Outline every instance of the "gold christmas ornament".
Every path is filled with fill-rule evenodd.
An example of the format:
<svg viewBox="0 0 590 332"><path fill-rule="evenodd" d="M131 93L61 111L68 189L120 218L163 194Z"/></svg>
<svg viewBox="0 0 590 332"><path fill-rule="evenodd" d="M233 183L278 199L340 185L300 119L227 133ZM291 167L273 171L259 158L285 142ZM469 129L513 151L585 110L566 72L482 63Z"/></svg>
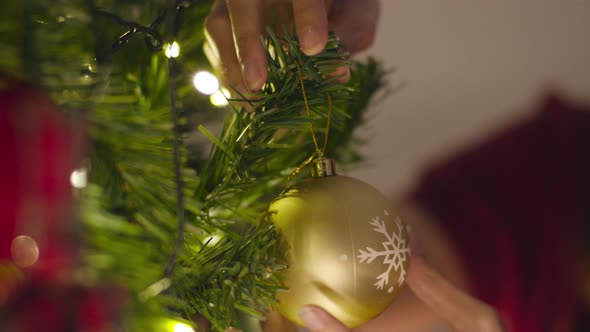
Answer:
<svg viewBox="0 0 590 332"><path fill-rule="evenodd" d="M277 310L288 319L302 325L297 313L304 305L313 304L322 307L350 328L358 326L377 316L388 307L402 286L409 264L410 249L407 228L392 209L390 201L374 188L360 180L335 174L333 163L329 159L319 158L312 166L314 176L289 189L271 203L269 210L271 220L278 226L288 246L287 251L289 266L285 273L285 282L288 290L277 294L278 301Z"/></svg>

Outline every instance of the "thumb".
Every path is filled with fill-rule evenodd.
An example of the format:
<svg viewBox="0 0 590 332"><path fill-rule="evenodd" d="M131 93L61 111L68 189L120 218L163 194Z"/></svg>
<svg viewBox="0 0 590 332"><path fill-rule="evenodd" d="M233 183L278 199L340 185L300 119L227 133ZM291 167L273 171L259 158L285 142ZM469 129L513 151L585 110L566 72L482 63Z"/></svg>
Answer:
<svg viewBox="0 0 590 332"><path fill-rule="evenodd" d="M414 255L407 276L406 281L416 296L449 323L453 327L455 331L480 331L499 332L504 331L503 325L496 312L493 308L464 292L454 286L442 276L421 257L418 255Z"/></svg>
<svg viewBox="0 0 590 332"><path fill-rule="evenodd" d="M352 332L347 327L327 312L319 307L310 305L302 308L299 314L300 318L304 323L307 328L312 332Z"/></svg>

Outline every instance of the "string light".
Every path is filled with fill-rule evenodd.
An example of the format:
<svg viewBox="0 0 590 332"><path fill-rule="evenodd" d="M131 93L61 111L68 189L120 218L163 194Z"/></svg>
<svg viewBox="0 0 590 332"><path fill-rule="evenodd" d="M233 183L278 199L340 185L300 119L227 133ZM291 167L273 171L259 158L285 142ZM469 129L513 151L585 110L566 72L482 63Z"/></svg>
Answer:
<svg viewBox="0 0 590 332"><path fill-rule="evenodd" d="M165 51L165 55L169 58L174 58L178 57L180 53L180 49L179 44L175 41L171 44L167 44L164 49Z"/></svg>
<svg viewBox="0 0 590 332"><path fill-rule="evenodd" d="M70 176L70 182L73 187L79 189L86 187L87 183L87 169L85 168L81 168L73 171Z"/></svg>
<svg viewBox="0 0 590 332"><path fill-rule="evenodd" d="M228 105L228 100L226 99L231 97L229 92L226 88L222 88L220 89L219 89L214 93L210 96L210 101L214 106L221 107Z"/></svg>
<svg viewBox="0 0 590 332"><path fill-rule="evenodd" d="M39 248L35 240L29 236L21 235L14 238L11 244L11 254L13 262L18 266L22 268L30 267L36 263L39 257Z"/></svg>
<svg viewBox="0 0 590 332"><path fill-rule="evenodd" d="M218 234L214 234L207 238L205 242L206 243L211 246L212 246L218 243L222 238L222 236Z"/></svg>
<svg viewBox="0 0 590 332"><path fill-rule="evenodd" d="M176 332L194 332L194 329L189 326L189 325L182 323L179 322L174 325L173 331Z"/></svg>
<svg viewBox="0 0 590 332"><path fill-rule="evenodd" d="M211 95L218 91L219 87L219 81L216 76L209 72L205 71L200 71L195 74L193 78L193 83L196 89L200 92L206 95Z"/></svg>

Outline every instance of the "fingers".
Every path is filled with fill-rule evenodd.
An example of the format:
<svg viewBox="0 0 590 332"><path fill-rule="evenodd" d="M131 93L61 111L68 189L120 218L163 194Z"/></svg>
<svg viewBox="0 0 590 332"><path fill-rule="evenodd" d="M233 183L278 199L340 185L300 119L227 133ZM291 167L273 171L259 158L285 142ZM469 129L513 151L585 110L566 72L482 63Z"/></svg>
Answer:
<svg viewBox="0 0 590 332"><path fill-rule="evenodd" d="M262 43L260 39L262 32L263 19L262 14L262 0L227 0L226 2L231 22L236 53L240 66L244 81L249 89L254 90L259 90L265 82L267 77L267 65L266 54Z"/></svg>
<svg viewBox="0 0 590 332"><path fill-rule="evenodd" d="M241 70L236 54L234 45L233 34L225 0L218 0L213 7L211 12L205 22L205 34L207 41L204 47L204 52L216 72L220 75L223 82L243 92L248 91L243 82Z"/></svg>
<svg viewBox="0 0 590 332"><path fill-rule="evenodd" d="M260 39L262 31L262 21L261 13L262 7L261 0L250 1L246 0L217 0L205 22L205 34L207 41L204 47L204 52L216 71L220 74L222 81L239 90L243 93L249 90L259 90L267 79L267 69L266 54Z"/></svg>
<svg viewBox="0 0 590 332"><path fill-rule="evenodd" d="M261 322L262 330L264 332L297 332L296 326L285 318L279 312L275 310L271 310L271 312L266 316L266 320Z"/></svg>
<svg viewBox="0 0 590 332"><path fill-rule="evenodd" d="M308 55L315 55L324 49L328 38L328 19L324 0L293 0L293 9L296 29L302 51Z"/></svg>
<svg viewBox="0 0 590 332"><path fill-rule="evenodd" d="M413 257L406 281L414 293L419 298L433 310L449 323L455 331L460 332L474 331L491 332L499 332L503 331L501 322L495 311L489 306L484 303L477 300L456 288L452 285L424 261L422 257L415 255Z"/></svg>
<svg viewBox="0 0 590 332"><path fill-rule="evenodd" d="M304 323L307 328L312 332L349 332L351 331L339 321L328 313L319 307L309 305L311 306L305 306L299 313L301 319Z"/></svg>
<svg viewBox="0 0 590 332"><path fill-rule="evenodd" d="M327 75L328 78L337 77L339 82L348 82L350 78L350 67L347 65L343 65L345 66L339 67L336 69L331 73Z"/></svg>
<svg viewBox="0 0 590 332"><path fill-rule="evenodd" d="M205 53L224 82L243 92L260 90L267 78L267 61L264 47L260 40L263 31L265 2L261 0L216 0L205 23L205 29L207 41L204 48ZM339 1L321 0L292 0L293 15L302 51L308 55L315 55L325 48L328 36L328 11L330 14L331 26L340 37L347 49L353 53L365 49L373 42L379 5L378 0L343 0ZM336 74L343 74L342 81L346 81L349 75L347 67Z"/></svg>
<svg viewBox="0 0 590 332"><path fill-rule="evenodd" d="M352 53L356 53L364 50L371 46L374 41L379 14L379 9L380 5L378 0L343 0L334 2L330 14L330 29L334 31L348 51Z"/></svg>

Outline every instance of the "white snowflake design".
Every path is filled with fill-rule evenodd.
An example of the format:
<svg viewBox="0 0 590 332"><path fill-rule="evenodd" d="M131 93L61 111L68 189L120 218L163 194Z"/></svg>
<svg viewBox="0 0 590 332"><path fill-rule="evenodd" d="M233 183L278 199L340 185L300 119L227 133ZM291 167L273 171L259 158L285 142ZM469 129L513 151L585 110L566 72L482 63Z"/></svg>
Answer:
<svg viewBox="0 0 590 332"><path fill-rule="evenodd" d="M357 257L361 263L365 263L369 264L379 257L384 256L383 264L388 266L387 270L378 276L375 285L378 290L383 290L385 286L389 284L390 274L393 268L396 271L401 270L396 285L399 286L404 280L406 275L406 271L403 263L408 259L410 253L409 242L401 238L404 227L399 216L394 219L399 231L396 235L395 231L389 234L386 227L385 222L380 216L372 218L371 226L375 226L374 231L382 234L386 237L387 241L382 242L384 251L378 251L367 246L366 250L360 249ZM388 293L393 292L394 286L388 287ZM385 215L389 215L388 211L384 211Z"/></svg>

